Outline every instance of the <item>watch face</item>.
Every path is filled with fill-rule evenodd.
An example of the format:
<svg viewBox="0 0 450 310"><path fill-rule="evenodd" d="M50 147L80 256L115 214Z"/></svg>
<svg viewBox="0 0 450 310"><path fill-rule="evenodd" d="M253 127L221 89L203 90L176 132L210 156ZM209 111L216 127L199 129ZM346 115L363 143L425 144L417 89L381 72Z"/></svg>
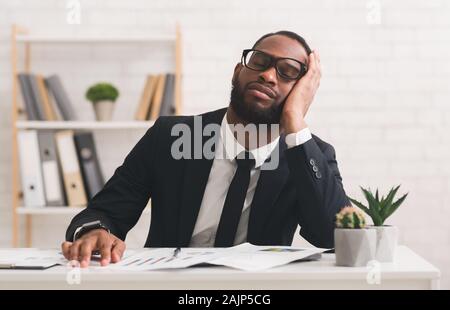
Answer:
<svg viewBox="0 0 450 310"><path fill-rule="evenodd" d="M89 222L82 225L84 227L88 227L97 225L101 225L101 222L98 220L90 222Z"/></svg>
<svg viewBox="0 0 450 310"><path fill-rule="evenodd" d="M108 229L98 220L95 221L89 222L84 224L75 231L73 240L74 239L75 240L82 236L84 234L92 230L100 228L105 229L109 234L109 229Z"/></svg>

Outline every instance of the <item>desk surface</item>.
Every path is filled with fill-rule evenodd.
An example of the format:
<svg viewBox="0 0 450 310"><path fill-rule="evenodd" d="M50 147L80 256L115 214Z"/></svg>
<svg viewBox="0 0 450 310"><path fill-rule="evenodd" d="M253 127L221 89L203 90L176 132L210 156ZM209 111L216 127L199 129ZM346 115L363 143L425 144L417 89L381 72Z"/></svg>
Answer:
<svg viewBox="0 0 450 310"><path fill-rule="evenodd" d="M219 266L205 267L199 267L177 270L140 272L116 271L101 268L71 269L64 266L60 266L42 271L32 270L0 270L0 289L50 289L54 288L61 289L438 289L440 274L438 269L405 246L398 246L394 263L386 263L376 264L369 267L341 267L335 266L335 254L323 254L322 259L318 261L293 263L268 270L255 272L247 272Z"/></svg>

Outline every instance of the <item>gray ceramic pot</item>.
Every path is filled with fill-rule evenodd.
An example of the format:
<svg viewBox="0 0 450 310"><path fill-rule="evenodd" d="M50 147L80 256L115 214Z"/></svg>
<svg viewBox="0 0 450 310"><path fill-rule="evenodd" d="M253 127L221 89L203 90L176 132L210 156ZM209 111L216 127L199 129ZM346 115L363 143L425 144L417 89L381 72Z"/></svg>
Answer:
<svg viewBox="0 0 450 310"><path fill-rule="evenodd" d="M111 121L113 112L114 108L114 102L109 100L103 100L96 102L93 104L96 117L97 121Z"/></svg>
<svg viewBox="0 0 450 310"><path fill-rule="evenodd" d="M348 266L353 267L362 266L366 266L368 262L375 259L376 247L376 236L377 238L376 230L372 229L350 229L336 228L334 232L335 244L336 265L341 266Z"/></svg>

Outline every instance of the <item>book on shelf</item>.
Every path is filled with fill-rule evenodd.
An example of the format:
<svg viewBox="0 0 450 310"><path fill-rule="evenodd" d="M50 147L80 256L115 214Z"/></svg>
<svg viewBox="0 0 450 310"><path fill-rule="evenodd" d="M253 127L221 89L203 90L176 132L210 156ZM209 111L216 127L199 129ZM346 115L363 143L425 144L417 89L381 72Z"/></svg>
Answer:
<svg viewBox="0 0 450 310"><path fill-rule="evenodd" d="M49 130L20 130L18 133L19 159L23 197L23 204L25 208L66 206L85 206L90 199L104 187L104 180L96 150L93 133L87 131L78 133L68 130L57 131Z"/></svg>
<svg viewBox="0 0 450 310"><path fill-rule="evenodd" d="M143 89L138 107L135 116L135 120L155 120L160 116L175 115L175 75L171 73L164 74L148 75Z"/></svg>
<svg viewBox="0 0 450 310"><path fill-rule="evenodd" d="M77 120L77 116L74 109L71 101L64 87L60 77L57 75L53 75L46 77L40 74L26 73L17 74L26 114L28 120L49 121L55 121L59 120L72 121ZM159 74L147 75L138 106L133 119L141 121L155 120L160 116L175 115L175 74L171 73L161 73Z"/></svg>
<svg viewBox="0 0 450 310"><path fill-rule="evenodd" d="M46 85L43 75L36 75L37 83L38 83L39 91L42 101L45 118L47 120L52 121L56 121L61 119L61 116L57 114L57 111L51 98Z"/></svg>
<svg viewBox="0 0 450 310"><path fill-rule="evenodd" d="M39 114L38 115L37 107L34 101L29 74L23 73L19 73L17 77L18 77L18 79L22 95L25 110L28 120L41 120L41 118Z"/></svg>
<svg viewBox="0 0 450 310"><path fill-rule="evenodd" d="M77 118L71 102L68 96L60 78L58 75L53 75L46 78L40 74L26 73L19 73L17 76L19 83L26 114L28 120L48 121L63 120L76 120Z"/></svg>
<svg viewBox="0 0 450 310"><path fill-rule="evenodd" d="M52 95L57 105L62 116L63 120L77 120L77 117L70 100L68 96L60 78L58 75L51 75L45 79L46 84L49 91Z"/></svg>
<svg viewBox="0 0 450 310"><path fill-rule="evenodd" d="M135 119L140 121L144 121L148 119L147 118L150 108L152 100L154 94L154 90L156 87L157 77L154 75L148 75L146 79L143 91L141 97L139 105L135 115Z"/></svg>

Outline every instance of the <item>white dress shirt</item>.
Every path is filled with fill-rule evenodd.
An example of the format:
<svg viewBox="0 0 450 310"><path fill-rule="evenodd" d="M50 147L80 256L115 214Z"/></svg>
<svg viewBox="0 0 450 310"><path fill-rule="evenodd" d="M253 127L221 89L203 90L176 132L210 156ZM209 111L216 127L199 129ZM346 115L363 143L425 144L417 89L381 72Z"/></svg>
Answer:
<svg viewBox="0 0 450 310"><path fill-rule="evenodd" d="M200 208L190 243L190 247L213 247L215 242L215 236L219 224L222 211L228 190L237 168L236 162L234 158L245 149L235 138L227 120L225 115L221 124L221 129L219 139L217 143L215 155L210 172ZM255 166L250 173L250 181L243 207L234 242L235 246L247 241L247 229L250 212L250 208L258 181L260 173L261 166L270 155L279 142L279 136L270 143L250 151L255 159ZM286 135L286 143L288 148L302 144L312 138L309 128L306 128L298 132Z"/></svg>

